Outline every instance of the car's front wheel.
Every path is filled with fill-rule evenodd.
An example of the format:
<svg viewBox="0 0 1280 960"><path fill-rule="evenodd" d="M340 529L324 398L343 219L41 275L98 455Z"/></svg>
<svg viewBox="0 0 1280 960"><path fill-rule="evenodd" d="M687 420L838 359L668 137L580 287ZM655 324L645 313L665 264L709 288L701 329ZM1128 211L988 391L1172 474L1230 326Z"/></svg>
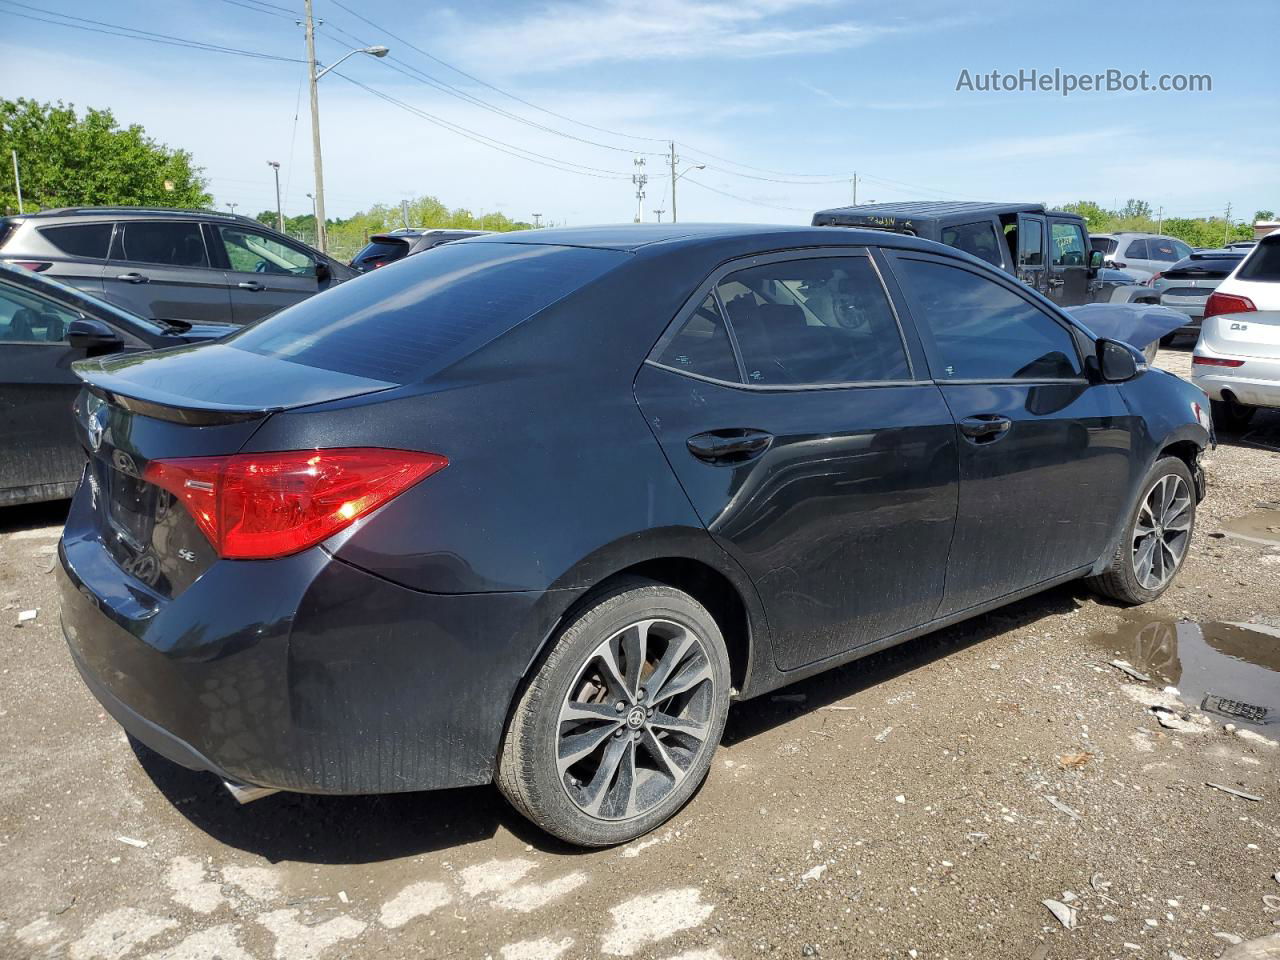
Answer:
<svg viewBox="0 0 1280 960"><path fill-rule="evenodd" d="M1088 581L1093 589L1123 603L1136 605L1154 600L1168 588L1187 555L1193 533L1196 511L1195 487L1191 473L1185 462L1176 457L1164 457L1156 462L1144 481L1143 492L1132 515L1126 521L1125 529L1110 563L1104 572Z"/></svg>
<svg viewBox="0 0 1280 960"><path fill-rule="evenodd" d="M518 810L549 833L580 846L603 846L627 842L659 826L683 806L705 778L724 726L729 701L730 669L723 636L709 612L688 594L660 583L632 578L604 594L582 611L555 639L547 657L519 699L508 727L499 764L497 786Z"/></svg>

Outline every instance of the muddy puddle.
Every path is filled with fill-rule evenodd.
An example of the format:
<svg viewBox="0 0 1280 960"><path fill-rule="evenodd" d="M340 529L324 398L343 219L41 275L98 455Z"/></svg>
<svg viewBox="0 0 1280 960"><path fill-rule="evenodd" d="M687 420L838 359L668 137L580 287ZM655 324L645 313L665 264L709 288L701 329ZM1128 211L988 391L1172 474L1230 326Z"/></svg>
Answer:
<svg viewBox="0 0 1280 960"><path fill-rule="evenodd" d="M1280 545L1280 508L1266 508L1238 517L1222 525L1221 532L1226 535L1235 538L1268 545Z"/></svg>
<svg viewBox="0 0 1280 960"><path fill-rule="evenodd" d="M1128 662L1158 685L1177 687L1186 706L1202 710L1222 722L1253 729L1274 738L1280 735L1280 629L1264 625L1211 622L1140 621L1125 625L1119 632L1098 638L1111 654Z"/></svg>

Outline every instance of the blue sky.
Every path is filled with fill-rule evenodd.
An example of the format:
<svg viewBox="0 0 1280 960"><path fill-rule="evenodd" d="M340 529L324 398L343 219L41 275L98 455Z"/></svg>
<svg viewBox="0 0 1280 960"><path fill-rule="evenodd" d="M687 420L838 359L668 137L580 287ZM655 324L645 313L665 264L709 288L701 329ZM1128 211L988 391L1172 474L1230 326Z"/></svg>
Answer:
<svg viewBox="0 0 1280 960"><path fill-rule="evenodd" d="M331 62L357 42L391 46L387 62L356 56L340 73L457 127L578 168L558 170L494 150L374 96L335 73L320 82L326 190L330 216L429 192L448 204L574 224L629 221L636 212L631 163L637 150L660 154L674 137L685 168L700 162L678 185L680 219L805 223L813 210L849 202L855 170L860 200L942 199L1147 201L1170 216L1220 214L1229 202L1236 218L1280 206L1280 91L1265 61L1280 32L1280 4L1267 0L1227 5L1103 10L1086 4L987 3L967 6L924 0L888 4L815 0L688 0L423 3L316 0L321 62ZM36 22L11 15L35 10L0 1L0 87L6 94L111 108L121 122L142 124L157 139L192 151L218 200L250 213L275 205L268 159L281 161L287 213L305 212L312 187L309 119L303 65L183 49ZM303 34L285 10L301 10L301 0L175 0L133 3L50 0L43 10L285 57L303 56ZM959 73L1042 71L1210 74L1212 93L957 93ZM664 156L647 156L646 220L672 205ZM430 60L408 43L543 109L535 109ZM422 83L422 73L518 118L524 122Z"/></svg>

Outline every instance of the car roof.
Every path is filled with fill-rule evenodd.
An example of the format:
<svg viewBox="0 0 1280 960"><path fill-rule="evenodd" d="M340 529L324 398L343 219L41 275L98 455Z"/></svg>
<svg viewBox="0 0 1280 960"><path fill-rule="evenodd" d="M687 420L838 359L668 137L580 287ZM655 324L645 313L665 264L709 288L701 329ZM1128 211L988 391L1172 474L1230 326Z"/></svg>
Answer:
<svg viewBox="0 0 1280 960"><path fill-rule="evenodd" d="M867 229L761 224L701 223L679 223L675 224L629 224L555 228L489 234L457 241L461 243L502 243L541 244L595 248L631 252L657 247L667 250L674 247L705 248L718 245L737 247L744 241L755 240L761 249L783 249L791 247L860 245L870 244L916 249L933 249L938 245L917 238Z"/></svg>
<svg viewBox="0 0 1280 960"><path fill-rule="evenodd" d="M831 208L815 212L815 217L879 218L886 219L938 219L965 216L993 216L1017 213L1037 213L1078 218L1077 214L1047 209L1043 203L1019 202L934 201L906 201L902 202L877 203Z"/></svg>
<svg viewBox="0 0 1280 960"><path fill-rule="evenodd" d="M12 220L99 217L117 219L136 217L150 219L171 217L181 219L206 219L222 222L238 222L261 227L266 226L252 217L203 208L178 208L131 206L112 206L108 205L54 208L8 217Z"/></svg>

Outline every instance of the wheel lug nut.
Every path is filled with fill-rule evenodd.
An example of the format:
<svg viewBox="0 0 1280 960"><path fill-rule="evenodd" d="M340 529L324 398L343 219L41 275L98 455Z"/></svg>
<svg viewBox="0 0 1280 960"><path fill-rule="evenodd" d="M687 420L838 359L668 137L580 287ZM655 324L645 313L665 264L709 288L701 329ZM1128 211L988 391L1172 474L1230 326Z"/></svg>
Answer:
<svg viewBox="0 0 1280 960"><path fill-rule="evenodd" d="M615 703L615 710L618 714L624 712L625 708L625 704L622 700Z"/></svg>
<svg viewBox="0 0 1280 960"><path fill-rule="evenodd" d="M625 731L621 728L619 728L614 735L617 738L621 738Z"/></svg>
<svg viewBox="0 0 1280 960"><path fill-rule="evenodd" d="M646 689L642 688L638 690L638 699L644 700L647 696Z"/></svg>
<svg viewBox="0 0 1280 960"><path fill-rule="evenodd" d="M652 718L654 714L654 708L648 708L646 715L648 718Z"/></svg>

